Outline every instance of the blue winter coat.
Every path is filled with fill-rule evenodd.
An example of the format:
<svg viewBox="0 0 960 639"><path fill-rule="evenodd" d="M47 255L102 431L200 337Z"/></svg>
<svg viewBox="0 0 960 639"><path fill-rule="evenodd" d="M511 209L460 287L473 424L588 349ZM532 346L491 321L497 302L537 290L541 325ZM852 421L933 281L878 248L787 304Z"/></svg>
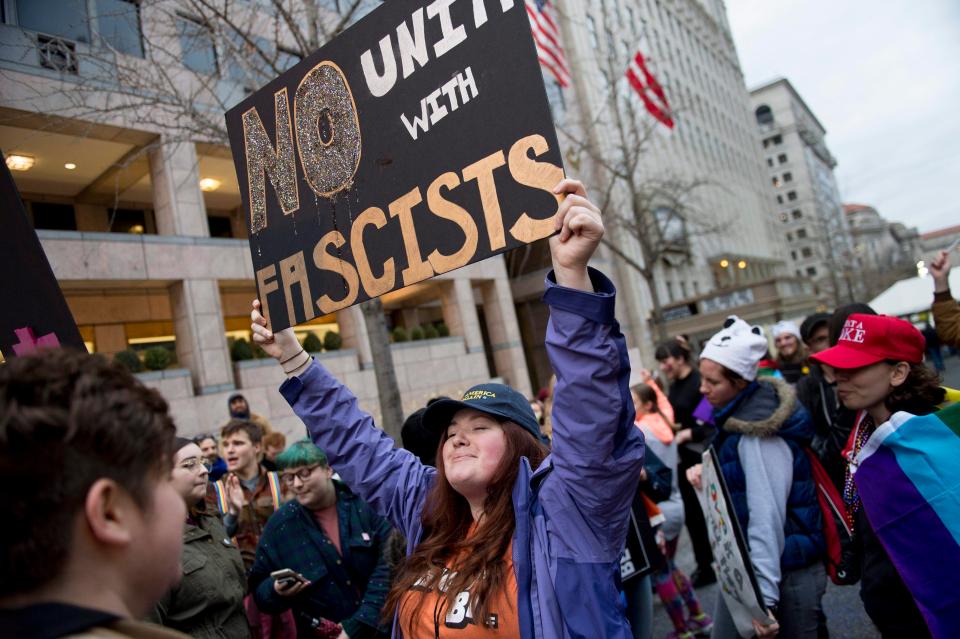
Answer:
<svg viewBox="0 0 960 639"><path fill-rule="evenodd" d="M746 531L749 524L745 476L738 452L738 445L742 435L752 435L761 437L778 436L786 442L793 456L792 482L787 502L784 548L780 561L783 571L800 569L821 560L825 552L825 543L822 533L822 521L810 464L803 449L809 446L815 431L811 416L798 401L792 387L781 379L766 377L753 382L728 405L714 414L719 431L713 444L742 530Z"/></svg>
<svg viewBox="0 0 960 639"><path fill-rule="evenodd" d="M634 413L628 386L630 370L625 343L614 316L615 288L605 276L591 269L594 294L558 286L549 274L543 300L552 308L545 343L557 380L553 410L553 451L535 472L523 457L512 495L516 519L512 551L518 591L518 616L523 639L586 638L632 638L618 591L620 556L624 546L630 504L636 490L644 454L643 434L633 425ZM409 553L421 542L421 510L437 473L406 450L394 449L394 442L374 425L372 418L360 410L354 395L316 362L303 375L286 380L280 390L347 485L407 536Z"/></svg>

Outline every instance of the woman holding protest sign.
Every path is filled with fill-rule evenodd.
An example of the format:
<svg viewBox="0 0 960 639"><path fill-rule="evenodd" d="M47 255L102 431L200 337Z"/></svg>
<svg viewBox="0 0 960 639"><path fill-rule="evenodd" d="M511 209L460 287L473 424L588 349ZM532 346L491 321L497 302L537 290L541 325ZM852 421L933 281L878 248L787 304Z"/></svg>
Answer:
<svg viewBox="0 0 960 639"><path fill-rule="evenodd" d="M932 484L940 505L945 502L955 482L956 453L960 448L949 419L931 415L946 394L936 374L923 365L925 339L910 322L886 316L853 314L846 319L836 345L811 357L833 368L837 383L837 394L844 407L859 411L844 453L848 463L843 494L862 553L861 596L867 613L885 638L904 637L955 636L960 612L960 594L943 579L956 579L956 558L960 557L955 539L960 523L925 501L930 494L925 486ZM924 519L924 513L936 513L932 519ZM958 422L958 411L951 412Z"/></svg>
<svg viewBox="0 0 960 639"><path fill-rule="evenodd" d="M754 619L753 625L758 637L817 637L820 602L826 586L826 575L822 560L825 549L820 512L810 466L803 449L809 445L814 433L813 423L788 384L779 378L757 377L759 363L768 348L760 327L752 327L736 316L729 317L722 330L711 338L700 357L701 390L713 408L718 432L713 445L736 517L745 536L750 562L755 570L763 605L775 623ZM714 618L713 638L738 637L730 611L720 596ZM689 469L688 478L699 490L702 465Z"/></svg>
<svg viewBox="0 0 960 639"><path fill-rule="evenodd" d="M633 425L633 410L628 386L629 366L624 339L614 318L615 289L609 279L586 267L604 232L598 208L589 201L580 182L563 179L553 192L564 198L555 216L556 235L549 240L555 270L547 277L544 299L552 310L545 343L558 379L552 415L553 447L550 455L539 439L539 427L525 396L504 385L484 383L469 390L461 400L438 400L425 411L422 424L441 433L436 469L424 466L409 452L394 448L394 444L358 406L354 395L303 352L290 329L273 334L254 302L253 339L281 363L288 377L280 390L348 485L407 536L407 557L394 582L387 604L397 615L393 634L410 639L424 637L632 637L615 584L630 508L643 460L643 436Z"/></svg>

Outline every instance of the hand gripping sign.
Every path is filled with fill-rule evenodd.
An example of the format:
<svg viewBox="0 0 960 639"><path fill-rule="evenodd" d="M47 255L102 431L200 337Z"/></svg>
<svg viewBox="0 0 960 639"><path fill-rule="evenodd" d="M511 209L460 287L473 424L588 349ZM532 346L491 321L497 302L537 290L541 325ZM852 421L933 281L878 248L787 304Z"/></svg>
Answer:
<svg viewBox="0 0 960 639"><path fill-rule="evenodd" d="M342 34L230 110L226 117L248 228L258 294L273 331L298 324L548 236L558 201L551 189L563 178L562 162L524 5L518 0L397 0L385 3Z"/></svg>
<svg viewBox="0 0 960 639"><path fill-rule="evenodd" d="M754 637L752 620L756 619L762 623L773 622L768 617L762 603L762 597L749 555L743 532L734 512L714 448L710 447L702 456L701 489L698 494L706 521L708 534L714 558L714 568L723 599L741 637Z"/></svg>

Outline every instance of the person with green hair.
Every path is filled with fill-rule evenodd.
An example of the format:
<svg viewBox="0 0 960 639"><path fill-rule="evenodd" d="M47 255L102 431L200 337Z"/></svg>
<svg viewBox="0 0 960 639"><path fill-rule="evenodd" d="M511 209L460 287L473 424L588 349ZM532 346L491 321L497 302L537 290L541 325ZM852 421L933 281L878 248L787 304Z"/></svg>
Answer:
<svg viewBox="0 0 960 639"><path fill-rule="evenodd" d="M264 613L275 614L292 609L299 636L320 636L344 639L370 639L388 636L388 629L381 624L381 612L390 584L390 571L383 552L391 529L386 520L376 514L344 484L334 478L325 453L307 438L294 443L275 460L282 482L294 497L271 517L261 535L248 581L257 606ZM292 572L274 579L270 574L287 569Z"/></svg>

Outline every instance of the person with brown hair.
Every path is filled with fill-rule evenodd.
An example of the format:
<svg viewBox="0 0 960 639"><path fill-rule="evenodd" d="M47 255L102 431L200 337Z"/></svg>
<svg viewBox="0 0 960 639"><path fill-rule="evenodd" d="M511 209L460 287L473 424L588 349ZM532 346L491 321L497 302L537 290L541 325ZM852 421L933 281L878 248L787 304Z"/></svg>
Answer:
<svg viewBox="0 0 960 639"><path fill-rule="evenodd" d="M408 451L401 450L360 410L355 396L300 348L291 329L271 333L256 301L252 312L254 341L282 364L288 376L280 390L347 485L406 535L408 558L395 579L387 601L387 613L397 613L393 635L414 639L494 637L590 637L628 639L632 636L618 592L620 558L627 531L629 509L640 475L644 450L642 433L634 427L626 345L614 316L615 288L605 276L586 267L604 232L598 209L587 198L581 183L564 179L553 192L565 196L553 220L558 233L549 240L555 269L547 276L544 299L551 309L545 344L558 379L553 410L553 447L550 455L539 439L539 427L524 395L502 384L475 385L459 400L440 400L424 413L423 424L441 435L436 468L426 467Z"/></svg>
<svg viewBox="0 0 960 639"><path fill-rule="evenodd" d="M243 639L250 637L250 629L243 603L246 590L246 577L241 555L238 548L228 537L218 516L206 508L205 500L208 488L208 474L200 447L191 440L177 437L174 447L173 483L187 506L187 514L183 535L182 571L183 577L178 585L166 593L154 609L151 619L163 625L187 633L195 639L218 639L224 637Z"/></svg>
<svg viewBox="0 0 960 639"><path fill-rule="evenodd" d="M284 434L279 432L274 431L263 436L262 443L262 454L261 465L269 471L273 472L277 471L276 459L278 455L282 453L286 447L286 438Z"/></svg>
<svg viewBox="0 0 960 639"><path fill-rule="evenodd" d="M920 639L931 636L926 622L862 507L854 477L857 456L868 444L873 434L887 423L895 413L902 412L911 415L925 415L934 412L946 393L940 386L938 375L923 364L925 342L921 333L907 321L887 316L854 313L845 320L836 346L812 356L815 360L832 367L837 381L837 394L845 407L858 413L844 453L848 465L843 494L862 553L861 587L860 595L867 613L885 638L914 637ZM927 553L932 549L917 548L916 553Z"/></svg>
<svg viewBox="0 0 960 639"><path fill-rule="evenodd" d="M4 512L11 518L0 530L0 627L5 637L186 637L180 633L135 621L144 617L163 594L179 580L184 503L171 481L172 451L175 427L162 396L146 387L124 368L103 358L64 349L54 349L12 359L0 367L0 482Z"/></svg>

